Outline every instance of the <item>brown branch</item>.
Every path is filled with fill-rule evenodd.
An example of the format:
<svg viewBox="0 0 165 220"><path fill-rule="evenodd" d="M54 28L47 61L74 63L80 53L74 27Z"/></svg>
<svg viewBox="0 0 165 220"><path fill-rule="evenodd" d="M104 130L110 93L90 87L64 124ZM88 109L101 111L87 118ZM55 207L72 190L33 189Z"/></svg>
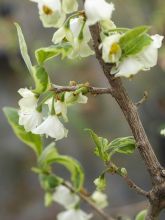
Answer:
<svg viewBox="0 0 165 220"><path fill-rule="evenodd" d="M63 185L73 192L79 195L80 198L84 201L91 207L105 220L115 220L107 214L101 209L97 207L87 195L80 191L81 192L77 192L71 185L66 182L64 182Z"/></svg>
<svg viewBox="0 0 165 220"><path fill-rule="evenodd" d="M134 181L133 181L127 176L123 176L123 178L129 187L130 188L137 192L137 193L146 197L150 196L148 195L150 194L135 184Z"/></svg>
<svg viewBox="0 0 165 220"><path fill-rule="evenodd" d="M114 173L117 174L123 178L123 179L127 184L130 189L132 189L139 194L145 196L145 197L149 197L149 193L141 188L137 185L136 184L134 181L129 178L127 174L126 175L122 175L121 172L120 172L118 167L112 162L108 163L110 164L107 164L108 167L107 172L114 174Z"/></svg>
<svg viewBox="0 0 165 220"><path fill-rule="evenodd" d="M138 148L140 154L144 162L150 176L152 183L152 198L150 192L148 198L150 203L150 207L151 213L150 211L148 215L147 220L156 220L160 212L160 210L164 208L165 208L165 186L161 185L165 182L165 178L162 174L163 167L160 164L155 154L146 134L138 113L137 107L129 97L124 87L120 78L115 78L115 76L111 75L111 70L113 66L112 64L105 63L102 58L102 54L99 48L101 42L100 37L100 30L98 24L90 27L91 34L93 39L93 44L96 56L109 83L111 87L113 92L113 96L120 107L132 131L132 133L136 141ZM162 204L161 209L160 208L160 204Z"/></svg>
<svg viewBox="0 0 165 220"><path fill-rule="evenodd" d="M110 88L100 88L94 87L83 85L82 87L83 87L87 89L87 92L92 94L94 95L109 94L113 95L112 89ZM52 85L52 89L50 89L56 93L69 92L73 92L79 89L80 88L82 88L79 86L66 86Z"/></svg>
<svg viewBox="0 0 165 220"><path fill-rule="evenodd" d="M138 114L136 105L135 105L129 97L124 87L123 86L120 78L116 78L112 75L110 73L113 65L104 63L101 52L99 49L99 45L101 41L100 38L100 33L99 26L95 25L90 28L94 44L94 48L96 53L96 56L103 70L103 71L111 86L113 91L113 96L119 105L131 129L138 146L138 149L146 165L146 167L150 175L153 184L159 183L163 181L161 177L161 170L162 168L151 146L144 129Z"/></svg>

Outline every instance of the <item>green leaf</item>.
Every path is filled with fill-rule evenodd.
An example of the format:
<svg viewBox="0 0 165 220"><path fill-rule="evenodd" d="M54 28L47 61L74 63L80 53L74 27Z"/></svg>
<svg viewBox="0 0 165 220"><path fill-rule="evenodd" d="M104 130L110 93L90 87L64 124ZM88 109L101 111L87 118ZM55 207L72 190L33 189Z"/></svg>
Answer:
<svg viewBox="0 0 165 220"><path fill-rule="evenodd" d="M19 42L20 50L25 63L30 73L33 74L33 67L29 56L27 47L26 42L24 38L24 36L20 26L18 25L20 24L15 23L16 29L17 27L17 31Z"/></svg>
<svg viewBox="0 0 165 220"><path fill-rule="evenodd" d="M136 215L135 220L145 220L147 214L147 210L142 210L144 211L139 212L137 216Z"/></svg>
<svg viewBox="0 0 165 220"><path fill-rule="evenodd" d="M42 154L40 158L39 159L39 166L43 167L44 170L45 168L45 167L50 165L53 163L57 163L63 165L71 174L71 179L75 188L78 190L80 190L83 185L84 181L84 173L82 168L78 161L74 159L71 157L63 155L60 155L57 151L54 145L54 143L52 143L46 148L45 149Z"/></svg>
<svg viewBox="0 0 165 220"><path fill-rule="evenodd" d="M35 66L33 69L33 78L35 82L35 87L36 87L34 91L36 93L40 94L44 92L48 91L48 90L50 86L50 82L48 74L45 69L44 67L37 65L39 66Z"/></svg>
<svg viewBox="0 0 165 220"><path fill-rule="evenodd" d="M140 26L128 31L120 38L120 42L119 43L122 50L122 58L132 55L134 55L138 53L144 49L142 48L144 48L151 44L152 40L150 36L146 34L149 29L149 27L147 26Z"/></svg>
<svg viewBox="0 0 165 220"><path fill-rule="evenodd" d="M110 154L112 155L117 152L117 153L128 154L128 155L133 153L135 151L136 147L136 143L135 139L131 136L130 137L126 137L118 138L112 141L109 146L109 150L112 152Z"/></svg>
<svg viewBox="0 0 165 220"><path fill-rule="evenodd" d="M110 143L109 142L106 138L104 138L97 136L97 134L90 129L84 129L89 132L96 146L95 150L95 154L99 157L105 162L108 162L110 158L109 157L109 153L107 151L109 148Z"/></svg>
<svg viewBox="0 0 165 220"><path fill-rule="evenodd" d="M69 53L72 48L71 44L66 42L67 43L63 43L55 45L49 47L41 48L35 51L35 55L38 63L41 64L42 64L48 60L59 55L63 56L62 57L62 59L66 57Z"/></svg>
<svg viewBox="0 0 165 220"><path fill-rule="evenodd" d="M17 109L12 108L8 107L5 107L3 110L5 115L15 134L22 142L26 144L34 150L37 156L39 156L41 154L42 150L42 144L41 137L38 135L33 134L30 132L26 132L23 126L20 126L18 122L19 121L19 117Z"/></svg>

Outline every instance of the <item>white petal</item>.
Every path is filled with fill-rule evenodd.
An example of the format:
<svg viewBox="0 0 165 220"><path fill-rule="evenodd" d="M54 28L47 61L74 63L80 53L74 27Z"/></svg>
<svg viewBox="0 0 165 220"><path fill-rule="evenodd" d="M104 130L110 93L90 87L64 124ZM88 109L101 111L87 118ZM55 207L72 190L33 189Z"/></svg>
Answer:
<svg viewBox="0 0 165 220"><path fill-rule="evenodd" d="M82 28L82 26L84 22L83 18L82 17L78 17L78 18L71 19L70 22L70 29L72 33L74 38L77 38L79 35Z"/></svg>
<svg viewBox="0 0 165 220"><path fill-rule="evenodd" d="M55 12L51 15L47 15L43 14L40 15L40 18L42 22L44 27L57 27L55 28L61 27L65 20L66 16L63 12Z"/></svg>
<svg viewBox="0 0 165 220"><path fill-rule="evenodd" d="M113 34L113 35L106 37L103 41L102 46L101 44L102 48L102 54L103 60L107 63L114 63L118 61L121 55L121 51L119 48L119 52L118 50L112 59L112 57L110 57L110 52L113 44L118 44L119 41L122 35L120 34Z"/></svg>
<svg viewBox="0 0 165 220"><path fill-rule="evenodd" d="M112 13L114 9L114 5L112 3L108 3L104 0L86 0L84 5L85 11L87 18L87 23L90 25L92 25L99 21L103 20L107 20L111 18Z"/></svg>
<svg viewBox="0 0 165 220"><path fill-rule="evenodd" d="M152 36L153 41L147 48L143 48L145 49L137 55L138 59L143 63L144 67L144 69L148 70L149 69L157 64L158 56L158 48L160 48L162 44L163 36L157 35L153 35L155 36Z"/></svg>
<svg viewBox="0 0 165 220"><path fill-rule="evenodd" d="M162 129L160 133L161 135L165 136L165 129Z"/></svg>
<svg viewBox="0 0 165 220"><path fill-rule="evenodd" d="M60 12L61 10L61 4L60 0L43 0L39 1L39 7L40 13L44 13L43 8L43 6L47 6L49 8L54 12L58 12L56 11Z"/></svg>
<svg viewBox="0 0 165 220"><path fill-rule="evenodd" d="M35 109L37 105L37 101L38 101L36 97L35 98L35 94L32 91L27 89L28 88L23 89L25 88L22 88L18 90L18 92L23 98L19 100L19 102L18 103L21 109L21 110L25 111L28 110L26 111L30 110Z"/></svg>
<svg viewBox="0 0 165 220"><path fill-rule="evenodd" d="M63 0L62 3L62 7L65 13L71 13L75 11L77 11L78 7L78 5L77 0Z"/></svg>
<svg viewBox="0 0 165 220"><path fill-rule="evenodd" d="M27 132L31 131L41 124L42 120L42 114L35 110L27 112L19 111L19 124L23 126L24 126L24 127Z"/></svg>
<svg viewBox="0 0 165 220"><path fill-rule="evenodd" d="M68 121L67 114L67 107L65 103L58 100L58 101L55 102L55 111L57 115L60 114L62 114L63 117L66 122Z"/></svg>
<svg viewBox="0 0 165 220"><path fill-rule="evenodd" d="M63 186L59 186L58 188L57 186L55 193L53 195L53 200L58 203L65 207L67 209L74 208L78 203L80 199L79 198L76 194L72 193L71 193L69 189Z"/></svg>
<svg viewBox="0 0 165 220"><path fill-rule="evenodd" d="M80 93L77 100L77 103L84 104L86 104L88 100L88 97L84 95L81 94L83 93Z"/></svg>
<svg viewBox="0 0 165 220"><path fill-rule="evenodd" d="M52 41L54 44L60 43L65 37L66 35L66 31L64 27L59 28L55 33L54 33Z"/></svg>
<svg viewBox="0 0 165 220"><path fill-rule="evenodd" d="M23 98L30 97L30 96L34 97L35 95L32 91L26 88L22 88L18 90L18 92Z"/></svg>
<svg viewBox="0 0 165 220"><path fill-rule="evenodd" d="M61 212L61 213L57 215L57 220L88 220L92 218L92 215L90 214L88 214L84 212L81 210L73 210L75 209L71 210L73 209L67 211Z"/></svg>
<svg viewBox="0 0 165 220"><path fill-rule="evenodd" d="M73 49L71 53L67 56L71 59L74 59L78 57L82 57L82 58L90 56L94 54L94 52L85 41L81 41L77 38L75 38L73 43L72 46L73 44Z"/></svg>
<svg viewBox="0 0 165 220"><path fill-rule="evenodd" d="M35 134L40 134L40 135L44 134L51 137L57 139L55 140L59 140L67 136L68 131L65 128L56 115L50 115L42 124L32 131Z"/></svg>
<svg viewBox="0 0 165 220"><path fill-rule="evenodd" d="M115 74L115 77L120 77L122 76L127 78L132 76L133 75L137 74L139 71L143 69L143 65L140 61L135 58L131 57L133 58L129 57L131 58L126 59L121 63L118 65L117 69L113 69L112 72L112 74Z"/></svg>
<svg viewBox="0 0 165 220"><path fill-rule="evenodd" d="M153 44L155 45L152 45L156 48L160 48L162 46L162 42L164 38L165 37L157 34L150 37L153 39Z"/></svg>
<svg viewBox="0 0 165 220"><path fill-rule="evenodd" d="M108 206L107 195L99 191L95 191L92 195L91 197L92 199L96 204L99 208L104 208Z"/></svg>

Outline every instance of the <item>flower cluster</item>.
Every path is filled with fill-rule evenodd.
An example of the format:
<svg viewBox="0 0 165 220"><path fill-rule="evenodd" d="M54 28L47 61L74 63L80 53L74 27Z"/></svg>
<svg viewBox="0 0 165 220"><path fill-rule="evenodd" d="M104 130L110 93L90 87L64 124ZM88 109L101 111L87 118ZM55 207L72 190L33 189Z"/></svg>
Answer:
<svg viewBox="0 0 165 220"><path fill-rule="evenodd" d="M55 140L59 140L67 136L68 131L64 126L59 119L60 116L62 116L64 120L64 121L68 122L67 113L67 107L76 103L84 103L84 105L87 101L87 97L80 93L76 95L72 92L67 92L62 96L63 100L61 100L55 97L54 96L46 100L42 105L38 105L39 99L39 97L29 89L25 88L26 89L19 89L19 93L22 97L19 103L20 108L19 113L19 124L23 126L27 132L31 131L33 134L37 134L49 136L55 139ZM44 105L48 106L46 115L44 115L42 109L43 105Z"/></svg>
<svg viewBox="0 0 165 220"><path fill-rule="evenodd" d="M61 185L57 187L56 187L55 191L52 196L52 200L57 203L63 206L66 210L67 211L62 212L57 215L57 220L71 220L69 219L78 220L88 220L92 218L93 216L92 214L88 214L83 211L79 208L80 199L79 196L72 192L66 187L62 185ZM107 196L103 193L99 191L95 191L91 196L89 199L97 206L102 209L106 207L108 204L107 200Z"/></svg>
<svg viewBox="0 0 165 220"><path fill-rule="evenodd" d="M158 57L158 49L161 47L163 36L157 35L149 36L147 33L148 28L140 30L134 30L118 29L112 21L111 19L112 13L115 9L113 4L109 3L104 0L86 0L84 4L84 11L76 12L66 19L66 13L70 13L76 11L78 6L76 0L32 0L38 2L40 17L44 26L48 27L50 26L59 28L55 33L52 40L55 45L67 42L73 47L67 55L68 59L74 59L80 57L87 57L94 54L94 51L90 48L89 43L91 39L89 28L90 25L94 25L97 21L101 28L101 40L100 49L102 49L102 57L105 63L111 63L113 66L111 74L117 77L130 77L136 74L141 70L146 71L156 65Z"/></svg>
<svg viewBox="0 0 165 220"><path fill-rule="evenodd" d="M78 207L80 205L78 205L80 201L79 197L75 194L71 192L70 191L69 189L62 185L57 187L53 195L53 201L57 202L58 203L63 206L66 210L67 211L62 212L57 215L57 220L67 220L71 219L76 220L78 219L83 220L88 220L92 218L92 214L88 214L83 211Z"/></svg>
<svg viewBox="0 0 165 220"><path fill-rule="evenodd" d="M97 22L100 33L100 38L97 43L98 48L102 57L102 61L112 67L110 74L114 77L124 77L128 78L136 74L142 70L146 71L155 66L158 58L158 50L162 44L163 37L157 34L151 36L148 34L149 26L142 26L131 29L116 27L115 23L111 20L112 14L115 9L114 5L104 0L85 0L84 5L84 11L78 11L78 0L30 0L38 4L39 14L41 20L44 27L49 27L58 28L55 32L52 39L53 44L49 47L38 49L35 54L37 61L37 65L32 65L24 37L20 27L16 23L20 45L21 53L28 69L34 81L35 86L34 90L25 88L21 88L18 92L22 97L19 101L19 110L10 109L6 109L6 115L17 136L34 150L37 156L37 166L34 171L39 174L41 185L46 192L47 199L46 205L53 201L59 203L67 210L57 215L57 220L88 220L92 218L92 215L86 213L80 209L80 199L76 192L82 195L79 189L82 189L84 181L84 175L83 170L78 162L72 158L65 155L60 155L55 147L54 142L44 148L41 138L42 135L52 138L56 141L67 137L68 131L62 122L68 122L67 111L68 107L78 103L83 104L87 103L88 99L85 94L90 91L87 83L85 84L76 85L74 91L69 89L63 90L58 93L53 89L53 85L50 81L49 76L44 66L44 62L55 56L61 55L70 59L84 58L94 54L90 46L90 42L92 38L90 30ZM136 148L134 139L131 137L118 139L109 143L107 139L102 138L91 132L97 147L95 153L107 164L111 157L110 153L114 154L116 152L125 153L125 150L120 145L124 139L131 148L125 154L129 154ZM108 204L106 195L102 192L106 187L106 181L103 174L95 180L96 190L92 195L87 198L96 208L101 209L105 208ZM67 186L65 181L60 177L53 174L51 167L52 163L58 163L64 166L71 174L71 181L73 185L73 191L71 185ZM120 173L124 176L126 174L126 170L121 169ZM165 129L163 129L160 134L165 135Z"/></svg>

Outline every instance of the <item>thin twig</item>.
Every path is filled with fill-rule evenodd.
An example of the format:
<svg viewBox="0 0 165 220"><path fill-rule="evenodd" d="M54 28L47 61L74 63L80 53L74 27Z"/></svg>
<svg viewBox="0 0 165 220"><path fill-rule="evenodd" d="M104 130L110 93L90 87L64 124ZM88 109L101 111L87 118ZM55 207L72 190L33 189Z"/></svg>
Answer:
<svg viewBox="0 0 165 220"><path fill-rule="evenodd" d="M148 98L148 93L149 92L145 91L143 96L141 100L136 103L137 108L138 107L144 103Z"/></svg>
<svg viewBox="0 0 165 220"><path fill-rule="evenodd" d="M100 88L88 86L83 85L85 86L82 86L82 87L87 88L87 92L92 94L95 95L107 94L111 94L112 96L112 89L110 88ZM52 89L50 89L56 93L69 92L73 92L79 89L80 87L78 86L66 86L52 85Z"/></svg>
<svg viewBox="0 0 165 220"><path fill-rule="evenodd" d="M128 175L123 175L118 171L119 169L113 162L109 162L111 163L107 164L108 168L107 172L108 172L112 174L117 174L122 177L125 182L127 183L128 187L132 189L139 194L144 196L147 197L149 196L149 193L141 188L137 185L136 184L135 182L128 177Z"/></svg>
<svg viewBox="0 0 165 220"><path fill-rule="evenodd" d="M129 187L130 188L137 192L137 193L146 197L150 196L149 195L149 193L138 186L133 182L135 181L133 181L127 176L123 176L123 178Z"/></svg>
<svg viewBox="0 0 165 220"><path fill-rule="evenodd" d="M105 220L114 220L113 218L106 214L103 210L99 208L94 204L90 198L84 194L82 193L84 192L77 192L71 185L66 182L64 182L63 185L73 192L79 195L80 198L84 201L91 207Z"/></svg>

